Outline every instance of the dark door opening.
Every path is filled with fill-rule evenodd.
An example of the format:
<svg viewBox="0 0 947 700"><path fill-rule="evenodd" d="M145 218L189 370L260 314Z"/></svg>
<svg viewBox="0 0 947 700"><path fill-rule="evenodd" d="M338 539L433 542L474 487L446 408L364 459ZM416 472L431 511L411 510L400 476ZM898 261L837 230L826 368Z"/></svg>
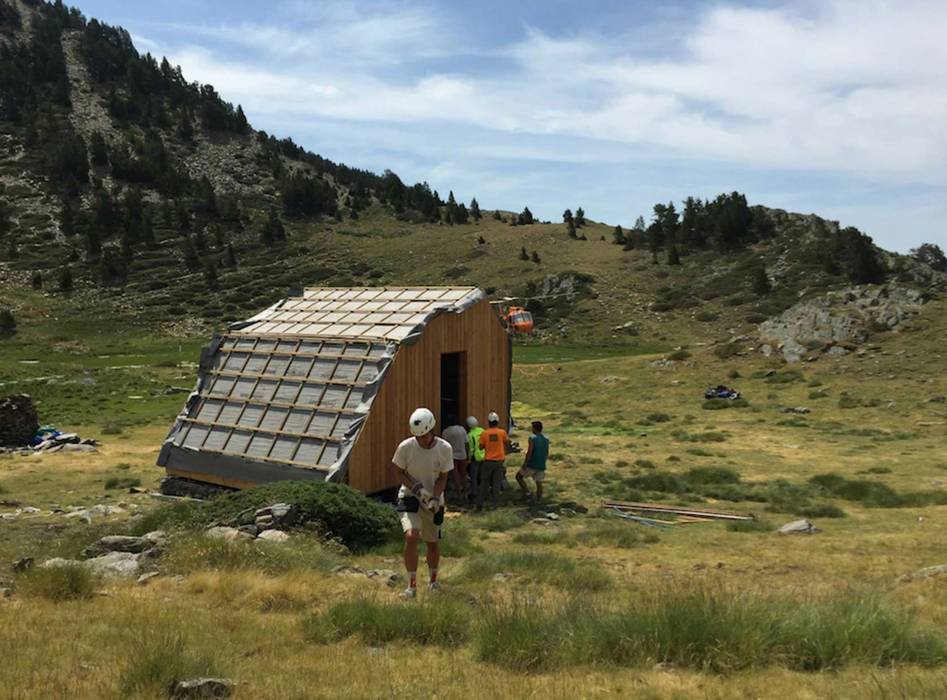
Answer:
<svg viewBox="0 0 947 700"><path fill-rule="evenodd" d="M465 353L445 353L441 355L440 380L440 391L441 397L440 414L441 430L449 426L448 422L452 417L463 422L466 405L465 392L466 388L465 361L466 357Z"/></svg>

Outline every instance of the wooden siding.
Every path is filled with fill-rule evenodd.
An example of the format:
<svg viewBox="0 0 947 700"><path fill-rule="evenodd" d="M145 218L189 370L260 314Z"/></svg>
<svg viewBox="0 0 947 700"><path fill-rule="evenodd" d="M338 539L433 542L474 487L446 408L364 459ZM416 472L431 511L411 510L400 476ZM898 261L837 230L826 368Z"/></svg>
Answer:
<svg viewBox="0 0 947 700"><path fill-rule="evenodd" d="M428 323L417 343L401 345L387 372L364 425L349 455L348 484L366 493L373 493L396 486L398 482L391 468L391 458L397 445L409 435L408 420L412 411L419 406L429 407L437 417L437 434L445 428L441 414L440 354L461 352L466 354L462 365L465 374L460 381L467 405L461 407L461 420L472 414L484 425L488 412L497 411L502 426L508 425L510 397L509 376L510 348L506 332L487 300L482 300L461 314L443 313Z"/></svg>

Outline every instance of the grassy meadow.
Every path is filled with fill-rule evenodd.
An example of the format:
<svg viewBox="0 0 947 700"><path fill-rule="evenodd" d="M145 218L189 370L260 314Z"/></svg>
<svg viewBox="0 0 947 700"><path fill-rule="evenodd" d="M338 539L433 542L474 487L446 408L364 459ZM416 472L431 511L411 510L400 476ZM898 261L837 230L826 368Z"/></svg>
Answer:
<svg viewBox="0 0 947 700"><path fill-rule="evenodd" d="M236 697L534 697L570 698L617 695L652 698L939 698L947 694L947 587L942 578L898 584L898 576L947 561L947 408L936 398L947 393L940 343L947 329L947 302L934 301L901 332L883 335L864 353L790 366L703 338L692 329L667 346L518 346L513 374L516 419L543 419L552 443L547 499L584 504L590 512L540 524L532 519L543 512L512 499L496 512L450 512L445 528L442 595L407 607L379 580L332 570L337 566L402 571L396 540L357 554L340 553L302 532L282 545L209 544L194 533L174 531L158 577L143 586L70 572L13 574L8 565L21 557L73 556L102 534L129 532L163 504L145 494L128 494L128 485L156 486L162 474L153 464L161 441L184 397L166 390L192 385L201 338L56 319L56 310L1 345L3 392L27 391L36 398L44 421L104 442L98 453L0 457L0 497L42 509L0 522L0 579L13 595L0 601L0 698L161 697L170 678L216 673L238 681ZM750 528L703 522L651 529L604 513L599 506L607 498L694 505L756 514L761 525ZM126 512L85 523L48 512L53 507L119 505ZM702 401L705 386L719 383L737 386L747 402L723 407ZM771 528L805 516L824 531L812 536L781 536ZM784 413L786 407L807 407L809 414Z"/></svg>

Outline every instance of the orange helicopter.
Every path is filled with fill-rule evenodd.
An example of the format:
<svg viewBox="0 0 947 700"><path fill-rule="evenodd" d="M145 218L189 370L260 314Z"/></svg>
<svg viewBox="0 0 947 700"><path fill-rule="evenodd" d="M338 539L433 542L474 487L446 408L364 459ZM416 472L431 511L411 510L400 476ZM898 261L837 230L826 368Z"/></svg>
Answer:
<svg viewBox="0 0 947 700"><path fill-rule="evenodd" d="M531 313L521 306L509 306L505 311L501 311L501 318L507 330L510 335L524 335L530 333L534 327L534 320ZM514 299L507 298L503 300L491 302L491 304L500 305L504 305Z"/></svg>

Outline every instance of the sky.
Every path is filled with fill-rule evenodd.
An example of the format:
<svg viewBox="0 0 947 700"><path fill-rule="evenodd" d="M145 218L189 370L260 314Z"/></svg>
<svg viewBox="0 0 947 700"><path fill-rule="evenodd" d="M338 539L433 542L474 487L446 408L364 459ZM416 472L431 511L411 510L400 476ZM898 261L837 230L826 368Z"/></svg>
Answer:
<svg viewBox="0 0 947 700"><path fill-rule="evenodd" d="M639 0L481 0L477 2L245 0L74 0L85 15L128 29L139 51L167 57L189 80L212 84L227 101L242 105L253 127L284 137L335 161L378 172L391 168L408 184L425 180L445 198L451 189L460 202L476 197L482 208L520 211L526 205L540 218L559 221L564 208L584 207L588 218L629 227L640 214L648 219L654 204L739 190L753 203L821 216L860 228L883 247L904 252L926 241L947 247L947 25L947 2L922 0L807 0L779 2L654 2Z"/></svg>

